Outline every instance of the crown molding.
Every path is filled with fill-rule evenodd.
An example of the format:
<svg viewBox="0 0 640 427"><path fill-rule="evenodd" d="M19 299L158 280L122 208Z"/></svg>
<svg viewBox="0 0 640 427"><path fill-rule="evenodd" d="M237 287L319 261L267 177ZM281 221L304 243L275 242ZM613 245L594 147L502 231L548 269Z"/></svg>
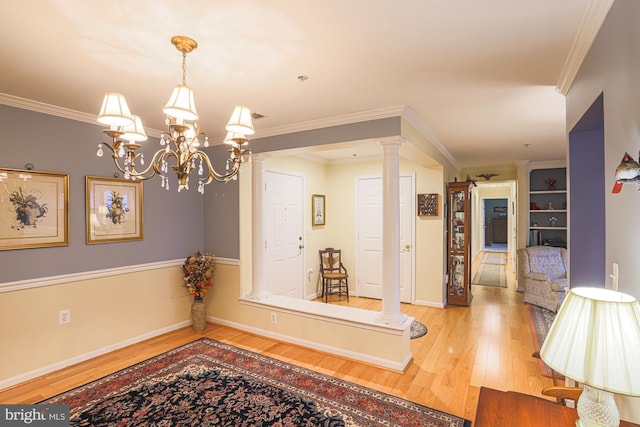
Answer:
<svg viewBox="0 0 640 427"><path fill-rule="evenodd" d="M352 113L336 116L307 121L289 125L258 130L254 137L262 138L312 130L367 121L401 116L404 109L403 105L390 107L356 113Z"/></svg>
<svg viewBox="0 0 640 427"><path fill-rule="evenodd" d="M19 97L4 93L0 93L0 105L5 105L31 111L82 122L96 125L96 115L78 111L59 106ZM145 131L148 136L157 137L161 137L162 131L145 127Z"/></svg>
<svg viewBox="0 0 640 427"><path fill-rule="evenodd" d="M6 105L23 109L55 116L74 120L82 122L96 124L96 116L78 111L33 100L23 98L4 93L0 93L0 104Z"/></svg>
<svg viewBox="0 0 640 427"><path fill-rule="evenodd" d="M555 90L566 96L582 64L601 28L615 0L591 0L588 5L579 28L577 32L562 70Z"/></svg>
<svg viewBox="0 0 640 427"><path fill-rule="evenodd" d="M458 170L462 169L459 163L441 143L433 131L426 125L424 121L417 116L414 111L405 106L402 116L405 119L417 130Z"/></svg>
<svg viewBox="0 0 640 427"><path fill-rule="evenodd" d="M401 116L404 109L404 106L394 106L380 109L342 115L303 122L284 126L265 129L261 129L254 137L260 138L304 131L334 126L349 124L366 121ZM23 98L8 94L0 93L0 104L78 121L92 124L96 124L96 115L82 112L29 99ZM155 129L144 128L148 136L160 137L163 132Z"/></svg>
<svg viewBox="0 0 640 427"><path fill-rule="evenodd" d="M435 135L421 119L409 108L405 106L394 106L385 108L341 115L303 122L290 125L261 130L254 136L261 138L330 127L393 117L401 117L405 119L413 126L441 153L458 169L461 169L458 163L454 158L439 141ZM95 114L86 113L33 100L27 99L4 93L0 93L0 104L78 121L92 124L96 124L96 118ZM147 135L154 137L160 137L163 132L155 129L145 129Z"/></svg>

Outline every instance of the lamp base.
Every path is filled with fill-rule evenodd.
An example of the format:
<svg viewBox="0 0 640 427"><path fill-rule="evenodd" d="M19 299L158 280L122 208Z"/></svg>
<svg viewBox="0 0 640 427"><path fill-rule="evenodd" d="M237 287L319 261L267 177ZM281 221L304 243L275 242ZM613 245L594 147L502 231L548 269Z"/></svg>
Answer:
<svg viewBox="0 0 640 427"><path fill-rule="evenodd" d="M612 393L596 389L585 385L577 404L577 409L579 418L576 422L576 427L618 427L620 423L620 416Z"/></svg>

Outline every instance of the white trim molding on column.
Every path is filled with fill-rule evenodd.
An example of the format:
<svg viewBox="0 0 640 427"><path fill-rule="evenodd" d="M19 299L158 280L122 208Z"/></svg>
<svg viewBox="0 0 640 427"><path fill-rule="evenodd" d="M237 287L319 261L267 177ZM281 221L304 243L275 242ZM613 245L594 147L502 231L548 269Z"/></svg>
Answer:
<svg viewBox="0 0 640 427"><path fill-rule="evenodd" d="M377 321L385 324L397 326L401 325L408 318L401 313L400 278L400 202L400 184L399 148L406 141L401 137L396 138L386 138L378 141L383 149L383 170L382 174L383 198L382 250L382 311Z"/></svg>
<svg viewBox="0 0 640 427"><path fill-rule="evenodd" d="M253 154L251 157L251 178L252 182L251 191L251 238L252 246L251 250L252 256L252 279L251 292L249 297L253 299L262 299L268 297L270 294L266 287L265 272L265 232L263 211L265 190L264 185L264 161L270 156L263 154Z"/></svg>

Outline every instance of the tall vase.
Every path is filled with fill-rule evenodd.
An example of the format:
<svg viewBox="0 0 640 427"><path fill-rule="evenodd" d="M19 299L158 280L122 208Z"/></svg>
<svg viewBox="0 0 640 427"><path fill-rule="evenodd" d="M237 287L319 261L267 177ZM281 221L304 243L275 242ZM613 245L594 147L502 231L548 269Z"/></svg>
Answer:
<svg viewBox="0 0 640 427"><path fill-rule="evenodd" d="M204 300L201 298L194 298L191 307L192 326L195 332L202 332L205 330L207 322L206 321L206 306Z"/></svg>

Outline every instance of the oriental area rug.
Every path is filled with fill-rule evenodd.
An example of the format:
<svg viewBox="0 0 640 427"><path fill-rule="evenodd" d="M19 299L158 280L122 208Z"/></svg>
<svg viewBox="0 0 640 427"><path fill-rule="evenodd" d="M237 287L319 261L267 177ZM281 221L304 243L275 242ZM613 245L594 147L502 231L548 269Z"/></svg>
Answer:
<svg viewBox="0 0 640 427"><path fill-rule="evenodd" d="M547 309L532 304L528 304L529 320L529 325L532 336L534 347L534 353L539 351L554 320L556 315L556 313ZM545 376L552 377L552 370L540 359L538 359L538 363L541 373Z"/></svg>
<svg viewBox="0 0 640 427"><path fill-rule="evenodd" d="M109 425L136 426L395 426L470 427L470 421L428 407L249 351L206 338L205 337L39 403L70 405L71 426L105 426Z"/></svg>

